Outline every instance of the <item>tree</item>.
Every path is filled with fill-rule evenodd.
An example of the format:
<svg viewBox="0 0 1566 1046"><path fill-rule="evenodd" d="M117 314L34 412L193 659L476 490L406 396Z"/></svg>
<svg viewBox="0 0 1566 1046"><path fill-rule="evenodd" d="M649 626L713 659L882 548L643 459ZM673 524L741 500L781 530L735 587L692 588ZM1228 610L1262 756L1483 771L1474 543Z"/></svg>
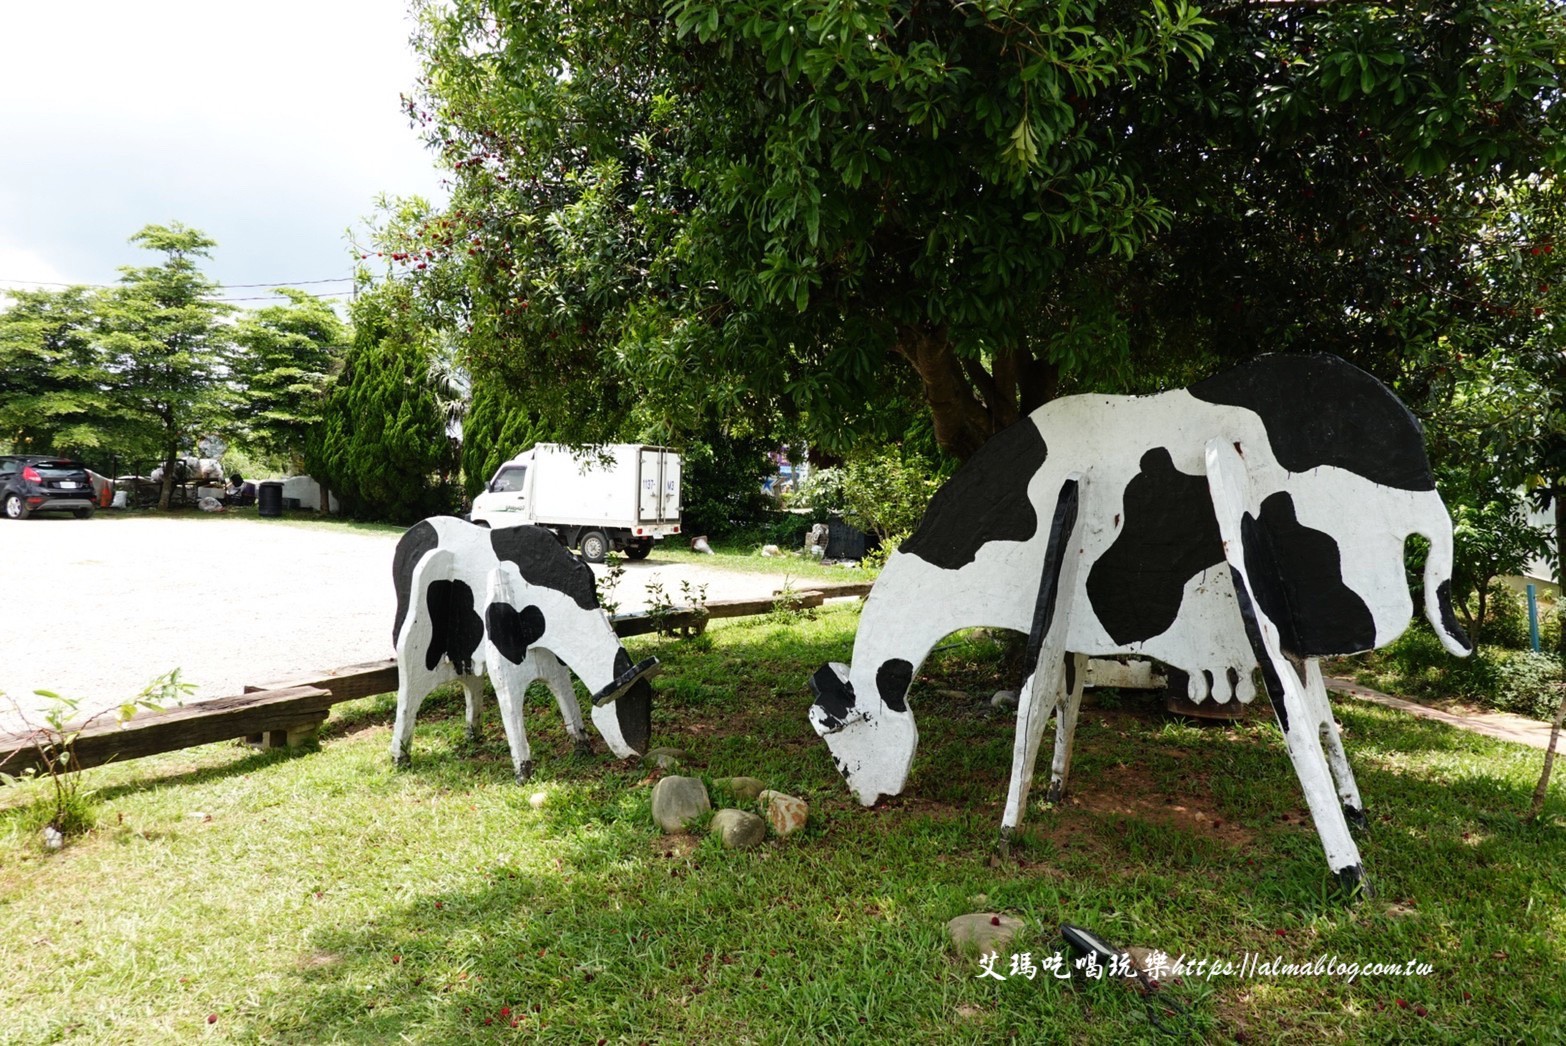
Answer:
<svg viewBox="0 0 1566 1046"><path fill-rule="evenodd" d="M248 441L264 452L297 462L302 461L311 428L321 421L325 397L333 372L340 366L347 339L346 329L330 304L301 290L279 289L286 302L256 310L239 320L234 326L236 396L242 412L240 423Z"/></svg>
<svg viewBox="0 0 1566 1046"><path fill-rule="evenodd" d="M117 418L107 390L108 377L97 350L95 297L87 287L73 287L60 290L11 291L12 304L0 315L0 439L19 451L26 448L38 453L81 454L111 445Z"/></svg>
<svg viewBox="0 0 1566 1046"><path fill-rule="evenodd" d="M171 502L176 458L202 428L222 415L220 395L229 349L226 331L218 322L230 309L213 298L218 286L199 270L196 259L209 257L215 242L199 231L175 222L172 226L148 225L129 240L164 257L159 265L121 268L122 282L101 300L101 343L116 398L128 418L138 423L155 440L164 468L159 507L166 510Z"/></svg>
<svg viewBox="0 0 1566 1046"><path fill-rule="evenodd" d="M638 406L674 432L715 410L726 418L785 419L827 450L905 429L910 402L928 410L939 446L961 458L991 433L1064 390L1171 385L1263 348L1327 348L1353 357L1419 401L1428 369L1405 366L1407 345L1429 346L1466 315L1459 293L1469 242L1503 186L1562 160L1562 9L1546 0L1431 0L1401 5L1250 3L1204 8L1161 2L782 3L776 0L501 5L464 0L422 8L423 93L408 104L453 171L453 203L391 254L409 278L451 298L475 373L491 372L531 395L558 430L594 438Z"/></svg>
<svg viewBox="0 0 1566 1046"><path fill-rule="evenodd" d="M487 381L473 384L469 406L463 420L463 433L461 454L464 492L470 498L477 495L504 462L547 437L540 426L535 413L500 382Z"/></svg>
<svg viewBox="0 0 1566 1046"><path fill-rule="evenodd" d="M312 474L337 492L347 513L408 523L452 508L451 480L457 465L456 443L431 372L434 347L431 334L421 322L406 285L384 284L362 290L350 308L354 335L341 372L327 394L320 422L312 428L304 459Z"/></svg>

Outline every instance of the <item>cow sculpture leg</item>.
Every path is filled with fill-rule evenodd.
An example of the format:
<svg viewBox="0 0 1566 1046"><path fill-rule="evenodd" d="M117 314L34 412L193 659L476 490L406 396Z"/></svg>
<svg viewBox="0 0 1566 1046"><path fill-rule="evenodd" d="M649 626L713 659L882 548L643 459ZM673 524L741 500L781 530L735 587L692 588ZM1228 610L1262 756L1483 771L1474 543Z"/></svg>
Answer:
<svg viewBox="0 0 1566 1046"><path fill-rule="evenodd" d="M1048 802L1057 803L1065 797L1068 782L1076 728L1083 694L1085 690L1088 659L1087 655L1073 653L1068 655L1064 684L1056 704L1056 739L1052 762L1051 782L1046 797Z"/></svg>
<svg viewBox="0 0 1566 1046"><path fill-rule="evenodd" d="M530 744L525 727L525 700L528 690L535 681L543 681L555 697L568 731L579 751L592 749L585 733L583 716L572 685L569 670L548 649L531 648L521 664L513 664L502 658L496 658L491 669L517 783L525 783L531 776L533 769Z"/></svg>
<svg viewBox="0 0 1566 1046"><path fill-rule="evenodd" d="M390 751L396 766L405 767L410 764L410 748L414 722L424 699L438 685L459 677L449 660L441 659L431 668L426 652L432 649L435 629L441 620L437 613L410 614L397 640L396 655L400 669L396 711ZM435 550L425 554L413 571L413 592L428 592L431 582L451 577L454 558L449 551Z"/></svg>
<svg viewBox="0 0 1566 1046"><path fill-rule="evenodd" d="M1268 618L1255 597L1254 584L1275 583L1274 579L1247 577L1247 563L1266 563L1271 554L1253 544L1262 538L1246 534L1241 522L1248 514L1254 518L1243 461L1233 445L1216 439L1207 445L1206 459L1210 489L1241 616L1263 676L1264 682L1330 867L1347 890L1370 892L1332 777L1322 742L1331 721L1330 710L1324 717L1307 681L1296 668L1296 661L1283 653L1278 626ZM1345 759L1342 768L1351 784ZM1319 704L1325 705L1324 689Z"/></svg>
<svg viewBox="0 0 1566 1046"><path fill-rule="evenodd" d="M1304 667L1305 691L1314 721L1318 723L1318 731L1344 814L1351 826L1362 829L1366 827L1367 821L1357 784L1342 744L1339 728L1332 713L1319 661L1313 658L1306 661Z"/></svg>
<svg viewBox="0 0 1566 1046"><path fill-rule="evenodd" d="M1020 691L1010 788L1002 822L1002 837L1009 835L1020 823L1026 804L1042 734L1052 708L1058 709L1081 684L1075 658L1065 650L1067 626L1063 609L1070 601L1062 595L1073 590L1078 559L1077 520L1081 478L1074 474L1063 483L1052 524L1028 642L1029 663L1034 667ZM1069 761L1069 729L1065 757ZM1061 754L1057 727L1057 758ZM1074 729L1074 713L1069 726Z"/></svg>
<svg viewBox="0 0 1566 1046"><path fill-rule="evenodd" d="M474 675L466 675L459 677L465 696L465 739L470 744L475 744L481 739L483 710L484 680L482 676Z"/></svg>

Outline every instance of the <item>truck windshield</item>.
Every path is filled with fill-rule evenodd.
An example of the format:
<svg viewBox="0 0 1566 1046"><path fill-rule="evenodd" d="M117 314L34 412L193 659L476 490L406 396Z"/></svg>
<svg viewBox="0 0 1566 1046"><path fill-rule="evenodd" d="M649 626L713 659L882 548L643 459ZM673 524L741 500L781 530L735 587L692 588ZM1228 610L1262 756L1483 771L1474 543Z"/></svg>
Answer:
<svg viewBox="0 0 1566 1046"><path fill-rule="evenodd" d="M515 492L523 490L526 471L526 467L518 467L516 468L507 468L500 471L490 485L491 492Z"/></svg>

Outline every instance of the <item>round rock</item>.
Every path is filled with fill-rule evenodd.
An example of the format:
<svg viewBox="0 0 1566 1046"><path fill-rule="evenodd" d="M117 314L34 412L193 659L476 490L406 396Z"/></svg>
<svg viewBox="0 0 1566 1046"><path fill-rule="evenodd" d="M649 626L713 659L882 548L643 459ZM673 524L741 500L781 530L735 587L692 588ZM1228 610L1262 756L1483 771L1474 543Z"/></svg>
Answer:
<svg viewBox="0 0 1566 1046"><path fill-rule="evenodd" d="M643 757L642 761L644 765L665 769L672 769L677 768L690 758L684 750L670 747L658 747L650 750Z"/></svg>
<svg viewBox="0 0 1566 1046"><path fill-rule="evenodd" d="M754 847L764 840L766 833L766 822L755 814L731 808L718 810L711 822L711 831L719 837L724 848L735 849L746 849Z"/></svg>
<svg viewBox="0 0 1566 1046"><path fill-rule="evenodd" d="M777 835L788 836L804 827L808 817L808 804L803 800L780 792L768 790L760 793L759 798L768 821Z"/></svg>
<svg viewBox="0 0 1566 1046"><path fill-rule="evenodd" d="M990 700L990 704L997 709L1017 709L1019 702L1019 696L1017 690L998 690Z"/></svg>
<svg viewBox="0 0 1566 1046"><path fill-rule="evenodd" d="M1012 916L990 912L982 912L955 917L947 923L947 930L958 953L964 955L998 954L1009 948L1014 938L1023 926L1022 921Z"/></svg>
<svg viewBox="0 0 1566 1046"><path fill-rule="evenodd" d="M655 822L667 835L683 831L687 824L698 819L712 808L703 782L695 777L669 776L658 781L654 788L652 796L652 814Z"/></svg>
<svg viewBox="0 0 1566 1046"><path fill-rule="evenodd" d="M715 784L725 789L739 799L747 801L754 801L762 794L765 787L764 782L752 777L739 776L735 777L721 778L715 780Z"/></svg>

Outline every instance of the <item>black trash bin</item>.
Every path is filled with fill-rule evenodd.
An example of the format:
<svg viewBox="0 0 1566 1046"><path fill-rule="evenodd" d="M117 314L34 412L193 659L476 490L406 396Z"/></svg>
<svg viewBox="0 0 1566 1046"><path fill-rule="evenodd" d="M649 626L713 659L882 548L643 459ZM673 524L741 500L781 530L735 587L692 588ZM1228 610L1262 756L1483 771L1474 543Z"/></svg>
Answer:
<svg viewBox="0 0 1566 1046"><path fill-rule="evenodd" d="M281 517L283 508L283 483L279 481L263 481L258 486L258 514L262 517Z"/></svg>

